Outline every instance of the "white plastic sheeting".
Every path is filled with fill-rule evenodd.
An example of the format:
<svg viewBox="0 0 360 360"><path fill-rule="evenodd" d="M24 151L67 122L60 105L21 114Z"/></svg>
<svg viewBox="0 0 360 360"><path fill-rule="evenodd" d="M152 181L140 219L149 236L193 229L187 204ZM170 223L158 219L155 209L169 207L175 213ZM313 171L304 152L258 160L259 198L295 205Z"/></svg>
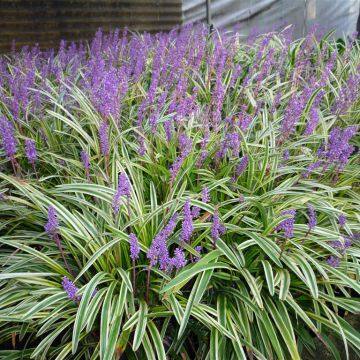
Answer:
<svg viewBox="0 0 360 360"><path fill-rule="evenodd" d="M360 6L360 0L211 0L211 11L212 23L217 27L224 27L228 28L238 24L240 33L245 36L254 31L264 32L273 30L275 28L290 24L294 24L294 36L299 37L307 33L310 27L314 24L319 25L320 29L326 32L335 28L335 37L351 35L356 31L356 25L359 14ZM205 21L206 17L206 0L183 0L182 10L184 23L199 21Z"/></svg>

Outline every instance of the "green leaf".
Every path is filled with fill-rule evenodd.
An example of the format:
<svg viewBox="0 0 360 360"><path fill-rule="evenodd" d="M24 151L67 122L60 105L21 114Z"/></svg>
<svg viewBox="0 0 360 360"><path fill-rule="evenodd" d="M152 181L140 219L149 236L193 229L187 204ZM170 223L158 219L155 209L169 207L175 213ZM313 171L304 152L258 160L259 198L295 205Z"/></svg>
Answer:
<svg viewBox="0 0 360 360"><path fill-rule="evenodd" d="M109 342L110 322L111 317L114 309L112 302L113 302L113 295L118 282L113 281L109 287L105 296L104 302L102 308L101 314L100 331L100 359L104 359L108 346Z"/></svg>
<svg viewBox="0 0 360 360"><path fill-rule="evenodd" d="M254 278L251 274L247 269L243 269L241 272L244 277L246 280L249 287L260 309L263 309L263 303L260 291L256 282Z"/></svg>
<svg viewBox="0 0 360 360"><path fill-rule="evenodd" d="M265 276L269 291L270 295L273 296L275 292L274 279L272 268L269 262L265 260L262 260L263 269L264 269Z"/></svg>
<svg viewBox="0 0 360 360"><path fill-rule="evenodd" d="M144 334L145 334L147 322L147 317L148 309L147 304L143 301L140 302L140 307L138 311L139 313L137 324L135 330L133 344L133 350L136 351L140 346L142 342Z"/></svg>
<svg viewBox="0 0 360 360"><path fill-rule="evenodd" d="M230 248L230 247L226 245L224 241L219 238L216 243L217 248L221 250L223 254L227 257L236 268L240 270L245 264L241 263L241 258L236 255Z"/></svg>
<svg viewBox="0 0 360 360"><path fill-rule="evenodd" d="M218 330L216 328L212 328L211 330L210 341L210 360L218 360L220 359L219 348L220 347L219 344L220 341L219 334Z"/></svg>
<svg viewBox="0 0 360 360"><path fill-rule="evenodd" d="M306 280L306 284L307 284L311 292L312 296L316 299L317 299L319 295L317 283L316 276L308 261L307 261L303 258L302 258L300 254L293 254L293 256L297 261L304 275Z"/></svg>
<svg viewBox="0 0 360 360"><path fill-rule="evenodd" d="M33 307L26 313L24 314L23 319L24 320L28 320L39 312L51 306L52 305L68 299L67 294L63 292L59 293L57 293L46 298Z"/></svg>
<svg viewBox="0 0 360 360"><path fill-rule="evenodd" d="M104 360L109 360L113 359L118 338L120 334L120 330L122 317L125 306L126 300L127 286L125 283L121 283L120 292L118 297L117 302L114 308L112 316L112 322L111 327L109 333L109 340L105 352L104 356Z"/></svg>
<svg viewBox="0 0 360 360"><path fill-rule="evenodd" d="M167 292L171 290L180 284L182 284L190 279L197 274L204 271L212 269L230 269L230 267L226 264L219 262L220 263L215 263L203 264L199 262L183 270L163 288L160 292L161 293Z"/></svg>
<svg viewBox="0 0 360 360"><path fill-rule="evenodd" d="M80 304L77 312L73 329L72 352L74 355L77 349L81 331L85 325L86 319L87 321L86 314L88 311L88 305L91 298L98 284L107 274L102 271L94 276L86 286L83 294L81 298Z"/></svg>
<svg viewBox="0 0 360 360"><path fill-rule="evenodd" d="M278 271L280 275L280 285L279 298L280 300L284 300L287 298L289 290L291 280L290 273L285 269L281 269Z"/></svg>
<svg viewBox="0 0 360 360"><path fill-rule="evenodd" d="M151 336L152 341L154 345L155 350L157 354L157 359L160 360L166 360L166 355L162 339L156 326L151 320L147 324L148 329Z"/></svg>
<svg viewBox="0 0 360 360"><path fill-rule="evenodd" d="M187 303L184 314L181 321L178 334L178 339L180 339L184 332L187 326L188 321L192 310L193 305L199 303L207 287L212 275L213 271L212 269L206 271L200 275L198 277L196 280L189 297Z"/></svg>

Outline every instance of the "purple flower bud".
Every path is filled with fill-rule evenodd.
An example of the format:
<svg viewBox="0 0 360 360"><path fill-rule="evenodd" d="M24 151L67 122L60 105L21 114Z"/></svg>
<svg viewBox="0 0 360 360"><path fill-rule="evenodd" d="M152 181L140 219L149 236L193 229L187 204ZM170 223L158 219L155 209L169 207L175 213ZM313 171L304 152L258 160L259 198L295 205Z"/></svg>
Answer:
<svg viewBox="0 0 360 360"><path fill-rule="evenodd" d="M179 269L185 266L187 262L185 258L184 250L179 247L175 249L174 253L174 257L173 257L170 259L168 267L170 271L172 267L175 267L177 269Z"/></svg>
<svg viewBox="0 0 360 360"><path fill-rule="evenodd" d="M211 231L211 236L213 240L213 243L216 244L216 242L219 238L221 234L222 236L225 232L225 227L221 224L218 211L219 210L215 209L213 216Z"/></svg>
<svg viewBox="0 0 360 360"><path fill-rule="evenodd" d="M81 160L84 167L87 173L89 172L90 166L90 160L89 155L86 151L82 150L81 153Z"/></svg>
<svg viewBox="0 0 360 360"><path fill-rule="evenodd" d="M192 141L184 134L180 134L179 139L179 144L180 154L172 165L170 169L171 177L171 181L172 183L175 179L182 165L186 158L190 153L192 149Z"/></svg>
<svg viewBox="0 0 360 360"><path fill-rule="evenodd" d="M100 146L101 152L104 156L108 156L109 154L110 148L108 136L108 125L106 121L102 121L101 126L100 124L99 132Z"/></svg>
<svg viewBox="0 0 360 360"><path fill-rule="evenodd" d="M351 238L353 238L351 239L357 242L360 241L360 233L358 232L355 233L354 232Z"/></svg>
<svg viewBox="0 0 360 360"><path fill-rule="evenodd" d="M288 161L290 157L290 153L288 149L286 149L283 154L283 160Z"/></svg>
<svg viewBox="0 0 360 360"><path fill-rule="evenodd" d="M193 249L196 249L194 250L200 254L202 250L202 246L197 246ZM194 259L194 263L195 262L199 261L201 257L200 256L196 256Z"/></svg>
<svg viewBox="0 0 360 360"><path fill-rule="evenodd" d="M49 206L48 211L48 221L45 225L44 228L47 233L51 236L55 236L57 233L58 228L59 224L56 211L54 207L53 206Z"/></svg>
<svg viewBox="0 0 360 360"><path fill-rule="evenodd" d="M308 223L309 231L314 229L317 224L317 220L315 211L314 207L310 204L308 204L308 213L309 219Z"/></svg>
<svg viewBox="0 0 360 360"><path fill-rule="evenodd" d="M79 290L71 280L69 280L65 275L62 280L62 286L64 290L67 294L68 298L74 301L78 301L80 300L80 296L77 295L78 290Z"/></svg>
<svg viewBox="0 0 360 360"><path fill-rule="evenodd" d="M354 239L347 237L345 237L344 240L344 248L346 249L350 247L351 247L352 243L352 240Z"/></svg>
<svg viewBox="0 0 360 360"><path fill-rule="evenodd" d="M129 236L130 250L130 256L133 261L137 260L139 258L140 248L138 241L138 240L135 234L131 233Z"/></svg>
<svg viewBox="0 0 360 360"><path fill-rule="evenodd" d="M340 263L340 259L338 257L334 256L330 256L327 260L328 265L329 265L334 268L338 267Z"/></svg>
<svg viewBox="0 0 360 360"><path fill-rule="evenodd" d="M191 214L193 219L195 219L199 217L201 209L197 206L193 206L191 210Z"/></svg>
<svg viewBox="0 0 360 360"><path fill-rule="evenodd" d="M183 211L184 217L182 225L182 231L181 229L180 239L185 242L188 243L190 240L193 230L193 224L191 211L190 206L190 200L186 200Z"/></svg>
<svg viewBox="0 0 360 360"><path fill-rule="evenodd" d="M201 194L202 198L202 202L207 203L210 201L210 193L208 188L206 187L205 186L202 190Z"/></svg>
<svg viewBox="0 0 360 360"><path fill-rule="evenodd" d="M4 116L0 116L0 133L2 141L2 146L4 150L6 155L9 159L13 159L14 155L16 154L17 148L17 140L15 137L14 130L14 126L12 122L7 120Z"/></svg>
<svg viewBox="0 0 360 360"><path fill-rule="evenodd" d="M249 159L247 155L243 156L245 157L242 157L239 163L236 167L235 170L235 174L232 180L234 183L239 177L246 169L248 164L248 161Z"/></svg>
<svg viewBox="0 0 360 360"><path fill-rule="evenodd" d="M176 212L172 217L169 222L164 228L164 229L157 234L152 243L148 251L147 256L150 261L150 266L155 266L158 262L161 270L165 270L168 268L170 260L169 253L167 247L167 240L171 235L176 227L177 219L178 214Z"/></svg>
<svg viewBox="0 0 360 360"><path fill-rule="evenodd" d="M25 148L26 156L30 164L34 165L37 159L37 153L34 140L30 139L26 139L25 142Z"/></svg>
<svg viewBox="0 0 360 360"><path fill-rule="evenodd" d="M309 119L304 132L304 135L311 135L314 131L319 122L319 118L318 109L314 107L313 106L310 110L309 115Z"/></svg>
<svg viewBox="0 0 360 360"><path fill-rule="evenodd" d="M119 212L121 201L121 197L124 196L126 197L128 201L129 201L131 193L131 186L129 181L125 173L120 173L118 180L118 187L116 192L113 198L112 205L115 215Z"/></svg>
<svg viewBox="0 0 360 360"><path fill-rule="evenodd" d="M341 229L342 228L345 226L346 222L346 216L342 214L340 214L338 218L338 222Z"/></svg>
<svg viewBox="0 0 360 360"><path fill-rule="evenodd" d="M276 231L280 231L283 230L284 232L284 236L287 238L291 238L295 235L293 233L295 220L296 210L292 209L289 210L281 211L281 215L288 215L292 216L284 220L277 225L275 229Z"/></svg>
<svg viewBox="0 0 360 360"><path fill-rule="evenodd" d="M318 168L322 165L322 161L317 161L313 163L308 166L306 170L302 175L303 178L308 178L313 171Z"/></svg>

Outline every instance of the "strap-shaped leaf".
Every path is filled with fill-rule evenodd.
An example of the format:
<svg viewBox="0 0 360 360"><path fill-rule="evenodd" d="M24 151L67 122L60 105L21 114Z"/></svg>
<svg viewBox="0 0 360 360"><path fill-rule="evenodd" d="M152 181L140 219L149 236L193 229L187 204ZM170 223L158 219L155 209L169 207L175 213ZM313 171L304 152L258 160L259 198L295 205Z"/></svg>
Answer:
<svg viewBox="0 0 360 360"><path fill-rule="evenodd" d="M178 339L182 336L187 326L188 320L189 320L193 305L199 303L207 287L212 275L213 271L214 270L210 269L199 275L196 281L190 294L184 314L181 321L179 330L178 335Z"/></svg>
<svg viewBox="0 0 360 360"><path fill-rule="evenodd" d="M94 276L86 286L85 290L81 298L80 304L76 315L75 322L73 330L72 349L72 353L75 354L78 345L80 334L85 324L86 320L86 314L88 310L88 305L90 300L93 295L97 285L107 274L102 271Z"/></svg>
<svg viewBox="0 0 360 360"><path fill-rule="evenodd" d="M117 284L114 280L109 287L105 297L101 312L100 333L100 358L103 359L109 342L109 336L111 316L113 311L113 307L112 305L114 292Z"/></svg>
<svg viewBox="0 0 360 360"><path fill-rule="evenodd" d="M269 262L265 260L262 260L263 270L264 268L265 277L270 295L272 295L273 296L275 292L274 277L272 268Z"/></svg>
<svg viewBox="0 0 360 360"><path fill-rule="evenodd" d="M157 354L157 360L166 360L166 355L162 339L158 330L155 324L151 321L149 321L147 325L151 339L154 345L155 350Z"/></svg>
<svg viewBox="0 0 360 360"><path fill-rule="evenodd" d="M144 334L145 334L147 322L147 317L148 309L147 304L143 301L140 302L139 314L137 324L135 330L133 344L133 350L136 351L140 346L142 342Z"/></svg>
<svg viewBox="0 0 360 360"><path fill-rule="evenodd" d="M200 262L199 262L182 271L164 287L161 291L161 293L167 292L171 290L180 284L183 284L197 274L204 271L212 269L230 269L229 265L219 262L220 263L216 263L200 264Z"/></svg>
<svg viewBox="0 0 360 360"><path fill-rule="evenodd" d="M280 278L280 282L279 299L281 300L285 300L288 294L291 280L290 273L285 269L281 269L279 270Z"/></svg>
<svg viewBox="0 0 360 360"><path fill-rule="evenodd" d="M264 308L263 307L263 303L260 291L254 277L251 274L247 269L243 269L241 272L244 277L246 280L249 287L260 309Z"/></svg>
<svg viewBox="0 0 360 360"><path fill-rule="evenodd" d="M119 294L117 300L116 304L113 308L112 322L109 334L109 339L107 347L104 356L104 360L109 360L113 359L113 356L115 352L116 345L120 332L121 322L126 300L127 289L127 285L123 282L121 285Z"/></svg>
<svg viewBox="0 0 360 360"><path fill-rule="evenodd" d="M217 248L219 248L225 256L226 257L227 257L236 268L240 270L245 264L243 263L241 263L241 259L223 240L219 238L216 243Z"/></svg>

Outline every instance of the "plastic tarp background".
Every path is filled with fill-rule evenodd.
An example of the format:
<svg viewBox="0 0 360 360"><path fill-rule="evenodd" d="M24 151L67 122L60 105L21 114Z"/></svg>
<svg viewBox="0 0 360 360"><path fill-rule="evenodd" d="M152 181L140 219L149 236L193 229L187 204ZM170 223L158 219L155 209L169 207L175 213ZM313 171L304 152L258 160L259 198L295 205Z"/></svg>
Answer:
<svg viewBox="0 0 360 360"><path fill-rule="evenodd" d="M211 19L214 26L229 28L239 23L239 30L240 34L246 36L252 31L264 32L273 30L277 27L292 24L294 25L294 36L299 37L305 35L313 24L318 24L321 30L326 32L335 28L334 36L339 37L352 35L355 31L360 9L360 0L211 0ZM206 0L183 0L183 6L182 10L184 23L206 20Z"/></svg>

